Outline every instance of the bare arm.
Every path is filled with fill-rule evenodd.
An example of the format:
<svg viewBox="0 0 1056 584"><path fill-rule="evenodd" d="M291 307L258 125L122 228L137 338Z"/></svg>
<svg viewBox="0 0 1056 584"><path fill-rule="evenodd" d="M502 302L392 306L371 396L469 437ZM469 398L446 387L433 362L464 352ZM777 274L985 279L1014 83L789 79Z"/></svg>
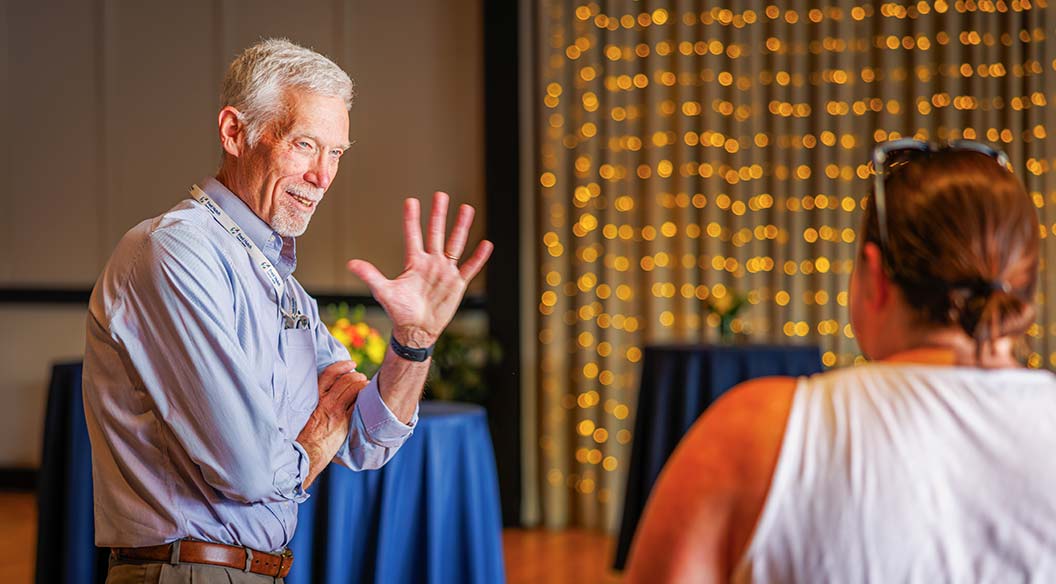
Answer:
<svg viewBox="0 0 1056 584"><path fill-rule="evenodd" d="M765 501L774 469L776 465L795 387L795 379L774 377L747 382L730 391L704 413L683 439L662 472L653 490L634 539L627 571L627 584L679 582L705 583L728 581L748 546Z"/></svg>

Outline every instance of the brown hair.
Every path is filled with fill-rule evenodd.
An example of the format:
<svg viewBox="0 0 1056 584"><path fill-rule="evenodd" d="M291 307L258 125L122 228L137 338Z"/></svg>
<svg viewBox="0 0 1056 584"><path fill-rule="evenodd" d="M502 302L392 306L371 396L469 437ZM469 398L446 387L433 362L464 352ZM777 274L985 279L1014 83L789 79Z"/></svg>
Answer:
<svg viewBox="0 0 1056 584"><path fill-rule="evenodd" d="M1023 336L1035 317L1033 300L1037 284L1040 238L1036 208L1020 181L992 157L969 151L945 150L912 155L909 162L893 169L885 179L888 240L883 259L887 272L903 293L920 324L942 326L957 325L976 341L978 348L998 338ZM871 196L864 215L865 241L879 242L875 202Z"/></svg>

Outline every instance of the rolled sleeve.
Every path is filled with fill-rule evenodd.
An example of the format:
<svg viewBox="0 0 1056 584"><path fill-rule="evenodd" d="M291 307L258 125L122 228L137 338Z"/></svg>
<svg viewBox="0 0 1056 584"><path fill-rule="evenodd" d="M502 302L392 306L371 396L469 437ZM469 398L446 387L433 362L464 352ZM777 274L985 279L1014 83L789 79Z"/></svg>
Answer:
<svg viewBox="0 0 1056 584"><path fill-rule="evenodd" d="M310 475L310 460L305 448L294 440L291 445L299 454L299 458L296 463L296 470L289 468L278 470L275 475L275 490L289 500L300 503L308 499L310 494L303 488L304 478Z"/></svg>
<svg viewBox="0 0 1056 584"><path fill-rule="evenodd" d="M404 424L394 415L381 398L376 375L357 397L356 407L362 419L368 437L373 443L383 446L399 446L412 434L418 420L419 407L415 411L409 424Z"/></svg>
<svg viewBox="0 0 1056 584"><path fill-rule="evenodd" d="M419 410L417 406L409 424L404 424L392 413L381 397L375 376L359 394L352 415L349 437L339 450L335 458L341 464L354 470L378 469L391 459L400 447L413 433L418 421Z"/></svg>

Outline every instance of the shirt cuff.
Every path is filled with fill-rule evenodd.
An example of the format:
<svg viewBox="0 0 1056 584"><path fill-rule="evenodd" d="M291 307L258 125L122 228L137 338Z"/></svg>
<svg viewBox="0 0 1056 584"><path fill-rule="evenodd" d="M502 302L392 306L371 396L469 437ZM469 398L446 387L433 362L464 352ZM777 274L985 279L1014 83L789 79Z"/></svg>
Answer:
<svg viewBox="0 0 1056 584"><path fill-rule="evenodd" d="M293 476L290 472L280 473L285 474L284 481L276 480L276 487L280 488L280 493L287 499L295 502L300 503L308 499L310 495L303 487L304 481L310 472L310 462L308 454L301 444L295 441L291 441L292 446L299 453L298 468L297 476Z"/></svg>
<svg viewBox="0 0 1056 584"><path fill-rule="evenodd" d="M355 408L359 411L368 439L375 444L387 447L398 447L411 435L418 421L420 407L416 406L415 411L409 424L402 423L391 411L381 397L377 382L377 374L358 395Z"/></svg>

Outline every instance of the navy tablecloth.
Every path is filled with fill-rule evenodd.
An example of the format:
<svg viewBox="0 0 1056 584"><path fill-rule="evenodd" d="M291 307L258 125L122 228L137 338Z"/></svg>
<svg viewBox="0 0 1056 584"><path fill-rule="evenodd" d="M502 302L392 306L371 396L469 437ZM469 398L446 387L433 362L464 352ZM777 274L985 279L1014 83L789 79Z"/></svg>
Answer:
<svg viewBox="0 0 1056 584"><path fill-rule="evenodd" d="M375 471L355 472L332 464L310 490L312 496L299 508L299 526L291 545L296 561L287 582L294 584L383 583L495 583L504 581L500 509L494 456L485 411L474 405L424 401L415 433L385 467ZM54 366L46 414L43 458L38 493L39 514L36 582L52 584L88 584L105 582L108 551L95 548L91 480L91 457L81 394L81 363L67 363Z"/></svg>
<svg viewBox="0 0 1056 584"><path fill-rule="evenodd" d="M809 346L738 345L670 345L645 347L631 458L614 566L618 571L624 567L633 537L650 492L662 468L682 437L694 422L712 402L736 384L755 378L778 375L787 376L808 375L822 371L819 348Z"/></svg>
<svg viewBox="0 0 1056 584"><path fill-rule="evenodd" d="M87 584L105 582L109 552L94 547L94 525L90 446L84 413L81 389L81 363L56 364L53 368L47 402L41 469L38 478L38 528L36 570L36 583L41 584Z"/></svg>

